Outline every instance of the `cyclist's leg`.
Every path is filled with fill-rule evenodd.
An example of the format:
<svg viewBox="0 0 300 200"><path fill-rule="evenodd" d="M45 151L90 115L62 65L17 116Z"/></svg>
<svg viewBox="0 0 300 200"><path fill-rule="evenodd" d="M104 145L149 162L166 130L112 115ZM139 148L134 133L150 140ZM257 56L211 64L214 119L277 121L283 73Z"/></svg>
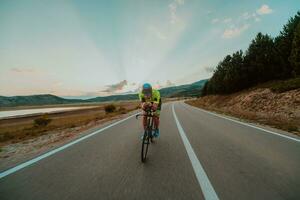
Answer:
<svg viewBox="0 0 300 200"><path fill-rule="evenodd" d="M154 127L155 131L154 132L156 137L160 136L159 135L159 122L160 122L159 118L160 114L160 110L157 110L154 114L153 121L154 119Z"/></svg>
<svg viewBox="0 0 300 200"><path fill-rule="evenodd" d="M145 116L143 116L143 127L145 131L147 127L147 117Z"/></svg>
<svg viewBox="0 0 300 200"><path fill-rule="evenodd" d="M144 115L142 121L142 125L144 129L144 130L141 134L141 140L143 140L144 134L145 129L146 131L147 125L147 117L145 116ZM142 111L143 113L145 112L143 111Z"/></svg>
<svg viewBox="0 0 300 200"><path fill-rule="evenodd" d="M158 108L155 113L156 118L157 116L156 123L156 129L159 129L160 118L160 114L162 105L162 100L160 99L158 106Z"/></svg>
<svg viewBox="0 0 300 200"><path fill-rule="evenodd" d="M159 120L160 110L156 110L153 117L154 123L154 127L156 130L159 126Z"/></svg>

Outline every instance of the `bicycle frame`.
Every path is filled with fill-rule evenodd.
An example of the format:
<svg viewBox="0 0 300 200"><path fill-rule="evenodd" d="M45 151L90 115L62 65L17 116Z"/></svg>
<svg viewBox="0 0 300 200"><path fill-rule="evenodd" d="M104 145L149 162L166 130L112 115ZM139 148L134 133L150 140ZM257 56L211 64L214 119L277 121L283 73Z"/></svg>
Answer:
<svg viewBox="0 0 300 200"><path fill-rule="evenodd" d="M142 162L145 162L146 160L148 149L148 145L149 147L150 142L152 142L152 138L153 124L154 111L150 109L151 110L146 110L146 114L137 114L136 117L137 119L140 115L141 116L147 117L147 124L146 128L144 132L142 144L141 159Z"/></svg>
<svg viewBox="0 0 300 200"><path fill-rule="evenodd" d="M136 119L140 116L147 117L147 125L145 131L149 131L151 134L152 137L153 125L153 117L155 117L154 115L154 111L150 109L151 110L146 110L146 114L138 114L136 115Z"/></svg>

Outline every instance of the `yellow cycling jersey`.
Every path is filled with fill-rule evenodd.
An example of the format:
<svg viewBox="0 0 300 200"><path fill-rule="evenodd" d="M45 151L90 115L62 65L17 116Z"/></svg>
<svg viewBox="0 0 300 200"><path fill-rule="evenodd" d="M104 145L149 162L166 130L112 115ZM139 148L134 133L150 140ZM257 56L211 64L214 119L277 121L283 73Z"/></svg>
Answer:
<svg viewBox="0 0 300 200"><path fill-rule="evenodd" d="M147 99L143 93L144 92L140 92L139 95L139 97L140 101L145 102L153 102L159 104L161 99L160 98L160 92L158 90L152 89L152 93L151 98L149 98Z"/></svg>

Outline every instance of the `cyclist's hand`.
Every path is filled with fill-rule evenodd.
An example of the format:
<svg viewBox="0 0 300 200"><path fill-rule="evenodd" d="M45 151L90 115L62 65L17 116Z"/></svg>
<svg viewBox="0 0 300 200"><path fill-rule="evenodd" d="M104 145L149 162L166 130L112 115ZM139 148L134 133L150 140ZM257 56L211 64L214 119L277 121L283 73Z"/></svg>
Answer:
<svg viewBox="0 0 300 200"><path fill-rule="evenodd" d="M156 111L158 107L158 104L154 103L153 102L152 109L154 111Z"/></svg>
<svg viewBox="0 0 300 200"><path fill-rule="evenodd" d="M149 107L149 103L145 102L143 102L142 105L142 109L145 110Z"/></svg>
<svg viewBox="0 0 300 200"><path fill-rule="evenodd" d="M141 103L141 109L144 110L145 108L145 102Z"/></svg>

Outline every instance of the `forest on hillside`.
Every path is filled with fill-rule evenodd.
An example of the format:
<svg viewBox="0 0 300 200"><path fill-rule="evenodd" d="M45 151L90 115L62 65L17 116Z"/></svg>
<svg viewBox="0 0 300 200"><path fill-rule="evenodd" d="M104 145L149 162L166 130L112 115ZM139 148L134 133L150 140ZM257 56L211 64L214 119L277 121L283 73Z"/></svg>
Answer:
<svg viewBox="0 0 300 200"><path fill-rule="evenodd" d="M213 75L210 79L204 86L202 90L202 95L204 96L210 94L227 94L239 91L246 88L262 83L273 80L282 80L294 78L300 81L300 11L298 11L296 15L289 20L277 37L273 38L267 34L258 33L244 53L242 50L236 52L231 55L227 55L221 62L219 62L214 71Z"/></svg>

